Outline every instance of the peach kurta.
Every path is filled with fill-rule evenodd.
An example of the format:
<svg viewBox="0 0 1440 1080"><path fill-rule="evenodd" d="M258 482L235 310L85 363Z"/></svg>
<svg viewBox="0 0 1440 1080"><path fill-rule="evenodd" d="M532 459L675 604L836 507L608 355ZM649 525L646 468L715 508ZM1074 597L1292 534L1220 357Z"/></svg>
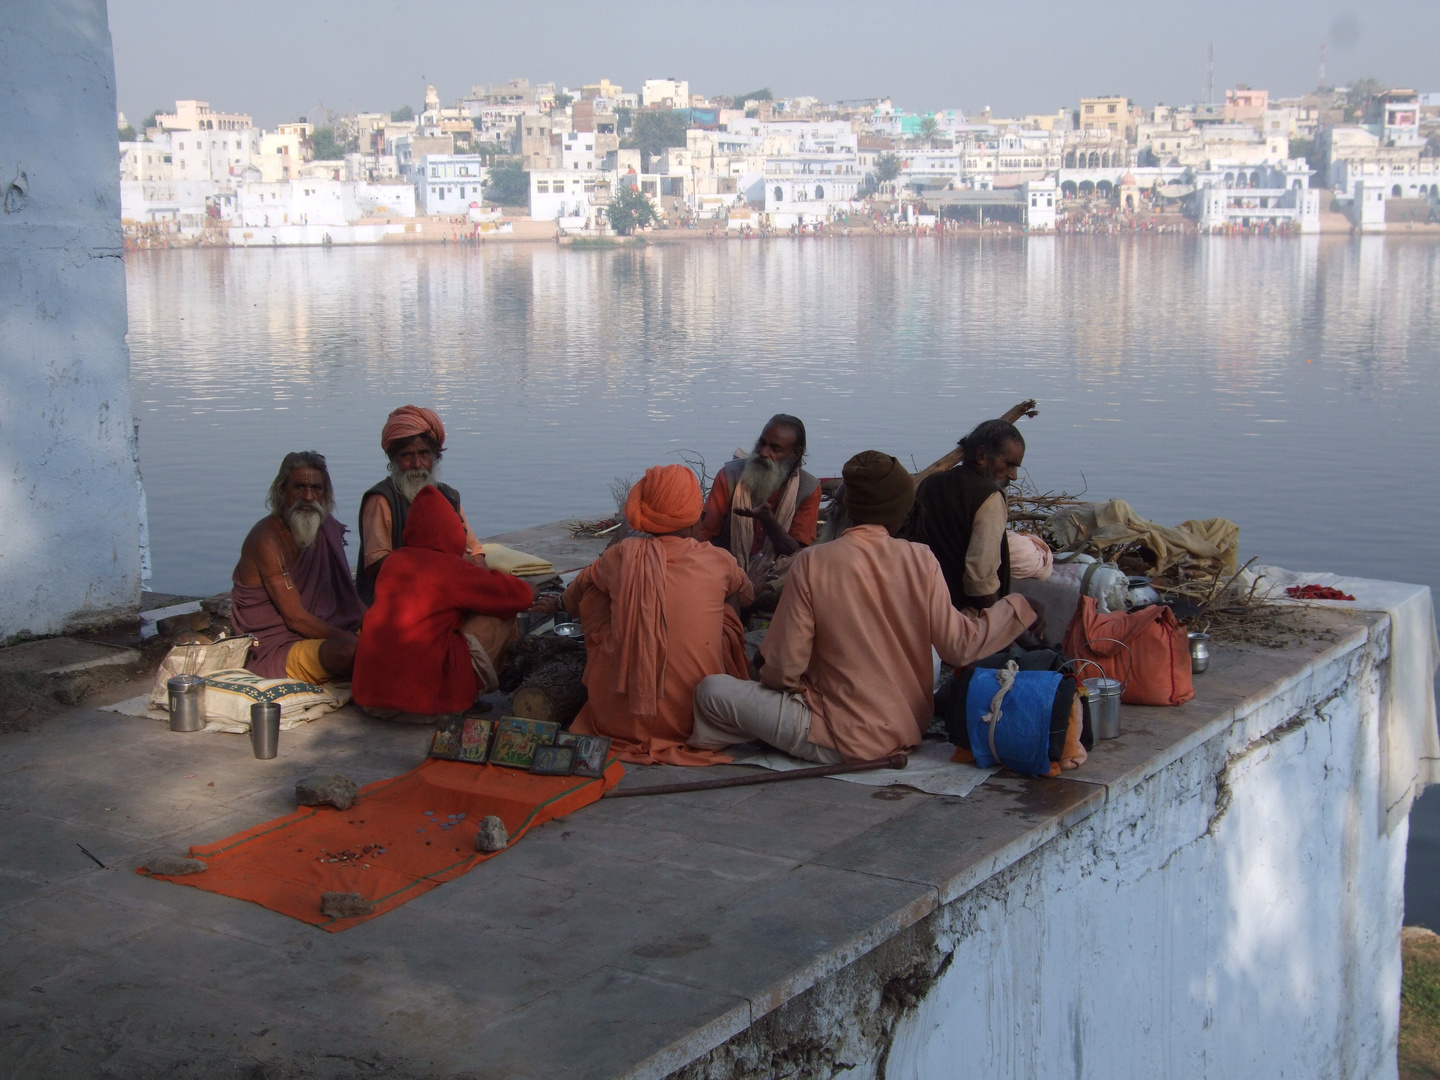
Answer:
<svg viewBox="0 0 1440 1080"><path fill-rule="evenodd" d="M586 636L587 658L584 679L589 698L572 726L572 731L611 736L613 750L626 762L705 765L729 761L726 755L685 746L693 728L692 709L694 689L703 678L716 673L747 677L742 630L737 614L724 602L733 592L752 599L748 578L728 552L689 538L662 536L649 539L632 538L612 547L580 573L563 596L567 609L580 612ZM664 649L664 687L653 715L636 715L629 693L614 690L621 656L620 627L628 621L616 607L626 592L626 562L621 550L626 544L660 544L665 563L663 615L657 632L666 638L631 642L631 648Z"/></svg>
<svg viewBox="0 0 1440 1080"><path fill-rule="evenodd" d="M973 619L953 608L939 563L929 547L891 537L883 526L868 524L849 528L838 540L799 552L791 564L786 586L761 652L765 660L760 679L770 689L801 694L813 712L808 741L840 752L847 761L871 761L920 744L933 712L932 645L946 662L961 666L1005 648L1034 620L1035 614L1023 597L1007 596Z"/></svg>

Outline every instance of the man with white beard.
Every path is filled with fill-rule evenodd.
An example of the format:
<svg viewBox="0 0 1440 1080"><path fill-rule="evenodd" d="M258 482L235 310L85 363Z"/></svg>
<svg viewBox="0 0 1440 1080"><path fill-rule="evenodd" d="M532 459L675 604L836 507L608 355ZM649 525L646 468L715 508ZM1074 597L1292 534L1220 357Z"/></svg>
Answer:
<svg viewBox="0 0 1440 1080"><path fill-rule="evenodd" d="M444 452L445 428L437 413L427 408L407 404L391 411L382 430L381 445L389 461L388 475L363 494L360 513L360 540L356 586L364 604L373 604L375 582L385 557L403 545L404 528L412 501L423 487L433 484L460 516L465 528L465 555L473 564L485 566L482 546L467 522L456 489L438 481L440 462Z"/></svg>
<svg viewBox="0 0 1440 1080"><path fill-rule="evenodd" d="M265 501L271 512L249 531L233 574L231 620L237 632L257 638L246 660L247 669L265 678L287 678L318 684L351 675L363 610L344 553L346 528L333 516L333 488L324 456L312 451L287 453Z"/></svg>
<svg viewBox="0 0 1440 1080"><path fill-rule="evenodd" d="M750 454L727 462L713 482L698 529L697 538L729 550L750 576L758 596L784 566L783 560L815 542L821 496L819 480L802 468L806 447L806 434L803 422L789 414L777 414L769 420Z"/></svg>

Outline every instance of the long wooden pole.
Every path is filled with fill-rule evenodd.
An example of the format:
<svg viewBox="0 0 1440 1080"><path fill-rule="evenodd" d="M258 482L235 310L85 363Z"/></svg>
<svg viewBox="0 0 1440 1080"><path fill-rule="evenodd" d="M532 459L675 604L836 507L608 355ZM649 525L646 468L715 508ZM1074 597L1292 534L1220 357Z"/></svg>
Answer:
<svg viewBox="0 0 1440 1080"><path fill-rule="evenodd" d="M886 758L864 762L829 765L786 771L769 771L756 775L737 776L687 783L615 788L605 793L604 798L634 797L710 790L828 776L887 768L904 769L909 757L901 752Z"/></svg>

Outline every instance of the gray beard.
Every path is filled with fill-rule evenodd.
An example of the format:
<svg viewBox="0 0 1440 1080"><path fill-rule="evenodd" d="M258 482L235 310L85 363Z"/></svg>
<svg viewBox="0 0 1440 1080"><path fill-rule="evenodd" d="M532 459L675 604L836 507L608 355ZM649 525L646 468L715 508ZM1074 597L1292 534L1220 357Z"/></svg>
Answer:
<svg viewBox="0 0 1440 1080"><path fill-rule="evenodd" d="M438 463L429 470L414 470L404 471L394 464L390 466L389 475L398 492L407 503L412 502L423 488L437 482L439 469Z"/></svg>
<svg viewBox="0 0 1440 1080"><path fill-rule="evenodd" d="M750 492L753 505L758 505L765 502L778 491L789 478L794 468L788 463L776 463L756 453L752 453L747 460L739 482Z"/></svg>
<svg viewBox="0 0 1440 1080"><path fill-rule="evenodd" d="M296 503L285 510L283 518L298 548L304 551L313 545L326 516L319 503L305 501Z"/></svg>

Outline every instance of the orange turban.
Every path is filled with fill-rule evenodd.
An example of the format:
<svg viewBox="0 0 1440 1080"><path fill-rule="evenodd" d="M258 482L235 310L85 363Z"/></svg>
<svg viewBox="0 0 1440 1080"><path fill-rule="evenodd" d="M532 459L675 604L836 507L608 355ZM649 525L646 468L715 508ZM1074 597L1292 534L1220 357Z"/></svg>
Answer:
<svg viewBox="0 0 1440 1080"><path fill-rule="evenodd" d="M445 436L445 428L438 414L430 409L407 404L395 409L390 413L382 430L381 439L382 449L388 451L393 443L410 439L420 435L428 436L438 446L443 447Z"/></svg>
<svg viewBox="0 0 1440 1080"><path fill-rule="evenodd" d="M627 499L624 514L631 527L639 531L654 534L665 534L689 527L699 521L703 510L703 499L699 483L693 472L685 465L652 466L632 488Z"/></svg>

